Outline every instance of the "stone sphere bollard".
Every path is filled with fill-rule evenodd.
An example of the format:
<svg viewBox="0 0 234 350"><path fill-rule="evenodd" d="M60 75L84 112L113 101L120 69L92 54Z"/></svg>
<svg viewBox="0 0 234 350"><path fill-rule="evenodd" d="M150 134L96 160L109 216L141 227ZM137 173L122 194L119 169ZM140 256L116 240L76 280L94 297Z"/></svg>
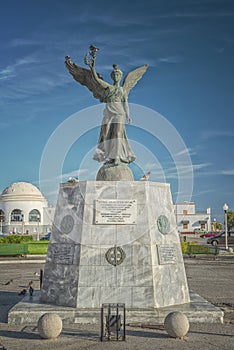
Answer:
<svg viewBox="0 0 234 350"><path fill-rule="evenodd" d="M57 338L60 334L62 330L62 321L59 315L50 313L46 313L39 318L38 323L37 325L39 334L41 338L48 339Z"/></svg>
<svg viewBox="0 0 234 350"><path fill-rule="evenodd" d="M167 332L171 337L176 338L183 338L187 333L189 329L189 322L186 316L181 312L170 312L166 317L164 321L164 326Z"/></svg>

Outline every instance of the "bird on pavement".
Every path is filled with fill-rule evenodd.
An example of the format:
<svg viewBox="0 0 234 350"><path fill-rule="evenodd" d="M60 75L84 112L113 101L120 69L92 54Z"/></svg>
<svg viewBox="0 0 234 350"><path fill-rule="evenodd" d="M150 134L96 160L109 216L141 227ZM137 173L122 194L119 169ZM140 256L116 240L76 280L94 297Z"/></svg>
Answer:
<svg viewBox="0 0 234 350"><path fill-rule="evenodd" d="M147 181L149 178L151 174L151 172L148 172L139 179L142 181Z"/></svg>
<svg viewBox="0 0 234 350"><path fill-rule="evenodd" d="M25 296L27 292L27 291L28 290L24 289L22 291L17 294L20 296L22 296L20 295Z"/></svg>
<svg viewBox="0 0 234 350"><path fill-rule="evenodd" d="M32 286L29 287L29 292L30 296L32 296L34 291L34 288L33 290Z"/></svg>
<svg viewBox="0 0 234 350"><path fill-rule="evenodd" d="M30 281L28 284L27 288L30 288L32 286L33 282L34 281Z"/></svg>
<svg viewBox="0 0 234 350"><path fill-rule="evenodd" d="M8 285L13 282L13 279L11 279L7 282L3 284L5 285Z"/></svg>

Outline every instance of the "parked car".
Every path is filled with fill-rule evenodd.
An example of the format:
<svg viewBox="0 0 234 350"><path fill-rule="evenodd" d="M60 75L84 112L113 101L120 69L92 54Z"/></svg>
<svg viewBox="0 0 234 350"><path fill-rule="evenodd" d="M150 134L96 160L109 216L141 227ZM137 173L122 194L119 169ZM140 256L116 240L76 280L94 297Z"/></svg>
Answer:
<svg viewBox="0 0 234 350"><path fill-rule="evenodd" d="M219 235L219 233L217 232L210 232L200 235L201 238L206 238L213 237Z"/></svg>
<svg viewBox="0 0 234 350"><path fill-rule="evenodd" d="M223 233L217 235L213 237L211 237L207 239L207 244L212 244L214 246L221 245L225 245L225 232L221 232ZM234 245L234 231L228 231L228 236L227 234L228 240L228 244L230 245Z"/></svg>
<svg viewBox="0 0 234 350"><path fill-rule="evenodd" d="M46 234L40 238L40 242L42 240L49 240L51 235L51 232L50 232Z"/></svg>
<svg viewBox="0 0 234 350"><path fill-rule="evenodd" d="M195 230L194 228L194 233L199 233L204 234L209 232L205 229L201 228L196 228Z"/></svg>

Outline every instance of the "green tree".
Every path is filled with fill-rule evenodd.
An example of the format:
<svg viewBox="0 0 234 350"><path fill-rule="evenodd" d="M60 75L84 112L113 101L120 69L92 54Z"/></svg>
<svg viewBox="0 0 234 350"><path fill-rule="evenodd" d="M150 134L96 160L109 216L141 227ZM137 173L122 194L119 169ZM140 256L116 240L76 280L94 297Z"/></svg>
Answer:
<svg viewBox="0 0 234 350"><path fill-rule="evenodd" d="M234 211L228 211L227 214L227 222L228 230L234 230Z"/></svg>
<svg viewBox="0 0 234 350"><path fill-rule="evenodd" d="M223 224L220 222L212 222L212 226L214 227L214 231L218 232L222 232L222 230Z"/></svg>

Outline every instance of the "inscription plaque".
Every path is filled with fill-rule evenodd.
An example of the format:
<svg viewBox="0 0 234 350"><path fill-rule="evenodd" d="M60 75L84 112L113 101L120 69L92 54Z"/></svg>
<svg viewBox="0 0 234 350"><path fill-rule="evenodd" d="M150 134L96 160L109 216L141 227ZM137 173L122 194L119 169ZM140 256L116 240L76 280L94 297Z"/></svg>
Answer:
<svg viewBox="0 0 234 350"><path fill-rule="evenodd" d="M175 246L173 245L158 245L157 248L158 250L159 264L175 264L177 261L177 251Z"/></svg>
<svg viewBox="0 0 234 350"><path fill-rule="evenodd" d="M47 257L47 261L50 261L59 264L66 264L68 265L73 264L74 250L74 245L66 244L59 244L55 243L57 244L51 244L49 245L49 249Z"/></svg>
<svg viewBox="0 0 234 350"><path fill-rule="evenodd" d="M98 224L136 224L137 210L137 200L130 200L108 199L105 200L96 200L95 211L95 223Z"/></svg>

